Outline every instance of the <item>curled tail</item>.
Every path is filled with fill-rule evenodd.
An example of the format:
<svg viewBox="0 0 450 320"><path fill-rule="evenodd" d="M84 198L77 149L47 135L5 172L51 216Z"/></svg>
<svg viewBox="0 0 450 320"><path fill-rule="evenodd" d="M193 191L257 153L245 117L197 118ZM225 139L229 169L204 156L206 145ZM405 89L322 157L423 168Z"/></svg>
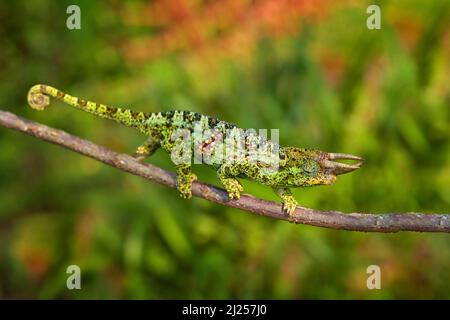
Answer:
<svg viewBox="0 0 450 320"><path fill-rule="evenodd" d="M57 99L73 107L104 118L110 119L131 127L140 127L144 121L149 117L145 112L135 112L128 109L120 108L97 103L78 98L65 93L53 87L46 85L39 84L34 86L29 90L27 98L29 105L33 108L39 110L43 110L50 104L50 97Z"/></svg>

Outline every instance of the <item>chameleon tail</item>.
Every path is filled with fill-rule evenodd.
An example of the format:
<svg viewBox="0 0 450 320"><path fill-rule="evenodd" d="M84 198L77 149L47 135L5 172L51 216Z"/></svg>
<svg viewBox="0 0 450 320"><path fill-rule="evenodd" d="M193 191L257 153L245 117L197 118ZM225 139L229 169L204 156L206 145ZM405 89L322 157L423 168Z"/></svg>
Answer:
<svg viewBox="0 0 450 320"><path fill-rule="evenodd" d="M51 86L39 84L34 86L29 90L27 98L29 105L33 108L39 110L43 110L50 104L50 97L60 100L69 105L100 117L111 119L128 126L137 127L149 116L142 112L135 112L128 109L114 107L89 101L69 95Z"/></svg>

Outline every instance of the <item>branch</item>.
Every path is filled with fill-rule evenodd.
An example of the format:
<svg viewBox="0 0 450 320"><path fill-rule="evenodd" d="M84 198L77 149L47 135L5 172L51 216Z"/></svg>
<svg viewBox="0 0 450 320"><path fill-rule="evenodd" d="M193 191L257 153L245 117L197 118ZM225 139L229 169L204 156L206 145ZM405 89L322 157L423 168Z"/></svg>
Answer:
<svg viewBox="0 0 450 320"><path fill-rule="evenodd" d="M354 231L381 232L415 231L424 232L443 232L450 233L450 214L426 214L410 212L406 213L373 214L359 213L351 213L347 214L337 211L321 211L303 207L298 207L293 216L292 222L335 229ZM117 153L106 148L59 130L19 117L11 113L0 110L0 125L26 133L42 140L56 144L132 174L154 181L172 188L176 188L176 179L175 174L150 164L142 163L128 155ZM239 200L228 200L228 196L225 190L197 181L193 183L192 190L193 195L223 205L236 208L276 219L289 220L288 215L282 212L280 203L263 200L244 193Z"/></svg>

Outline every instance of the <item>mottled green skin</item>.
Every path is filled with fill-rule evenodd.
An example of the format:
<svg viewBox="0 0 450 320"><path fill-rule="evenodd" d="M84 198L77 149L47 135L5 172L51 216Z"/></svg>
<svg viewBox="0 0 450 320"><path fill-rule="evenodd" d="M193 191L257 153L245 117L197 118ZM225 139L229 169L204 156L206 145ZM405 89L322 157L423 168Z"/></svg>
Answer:
<svg viewBox="0 0 450 320"><path fill-rule="evenodd" d="M195 123L201 123L203 128L210 128L222 133L228 130L239 130L235 125L193 112L187 111L170 111L155 113L134 112L128 109L114 107L92 102L68 95L55 88L45 85L36 85L31 88L28 94L28 101L31 107L40 110L44 109L49 103L49 96L60 100L74 107L96 115L103 118L114 120L127 126L135 128L149 137L144 144L138 147L135 156L142 161L160 147L171 155L176 143L170 138L176 129L185 129L193 133ZM288 188L331 184L335 182L336 177L320 166L318 159L326 156L326 152L292 147L279 147L278 151L279 161L279 169L272 171L265 170L269 165L263 161L253 162L249 161L245 155L237 159L232 163L216 164L210 165L216 169L221 182L228 192L230 199L239 199L243 188L236 178L245 178L271 187L283 199L283 209L290 214L295 210L297 203ZM191 184L196 178L191 169L191 164L177 164L176 168L177 176L177 187L182 198L191 198ZM204 139L203 147L214 145L214 139ZM275 147L270 141L264 140L271 148Z"/></svg>

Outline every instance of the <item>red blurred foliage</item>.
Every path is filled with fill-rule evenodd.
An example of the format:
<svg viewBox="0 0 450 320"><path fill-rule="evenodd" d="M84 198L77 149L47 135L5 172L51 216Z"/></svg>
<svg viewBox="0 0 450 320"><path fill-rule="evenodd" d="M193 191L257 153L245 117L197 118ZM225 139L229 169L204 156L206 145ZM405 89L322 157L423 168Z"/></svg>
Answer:
<svg viewBox="0 0 450 320"><path fill-rule="evenodd" d="M158 0L126 12L124 17L125 23L139 27L149 27L151 34L134 38L123 43L122 50L126 60L132 62L145 61L175 51L187 51L202 55L211 54L216 58L223 56L248 56L254 46L261 37L277 38L290 35L298 31L302 22L306 20L319 19L326 14L328 0L264 0L258 1L238 0L205 1L183 0L170 0L162 1Z"/></svg>
<svg viewBox="0 0 450 320"><path fill-rule="evenodd" d="M45 276L49 269L53 258L50 253L43 249L39 247L33 246L21 246L17 253L18 257L25 267L26 270L31 277L32 281L39 281Z"/></svg>

